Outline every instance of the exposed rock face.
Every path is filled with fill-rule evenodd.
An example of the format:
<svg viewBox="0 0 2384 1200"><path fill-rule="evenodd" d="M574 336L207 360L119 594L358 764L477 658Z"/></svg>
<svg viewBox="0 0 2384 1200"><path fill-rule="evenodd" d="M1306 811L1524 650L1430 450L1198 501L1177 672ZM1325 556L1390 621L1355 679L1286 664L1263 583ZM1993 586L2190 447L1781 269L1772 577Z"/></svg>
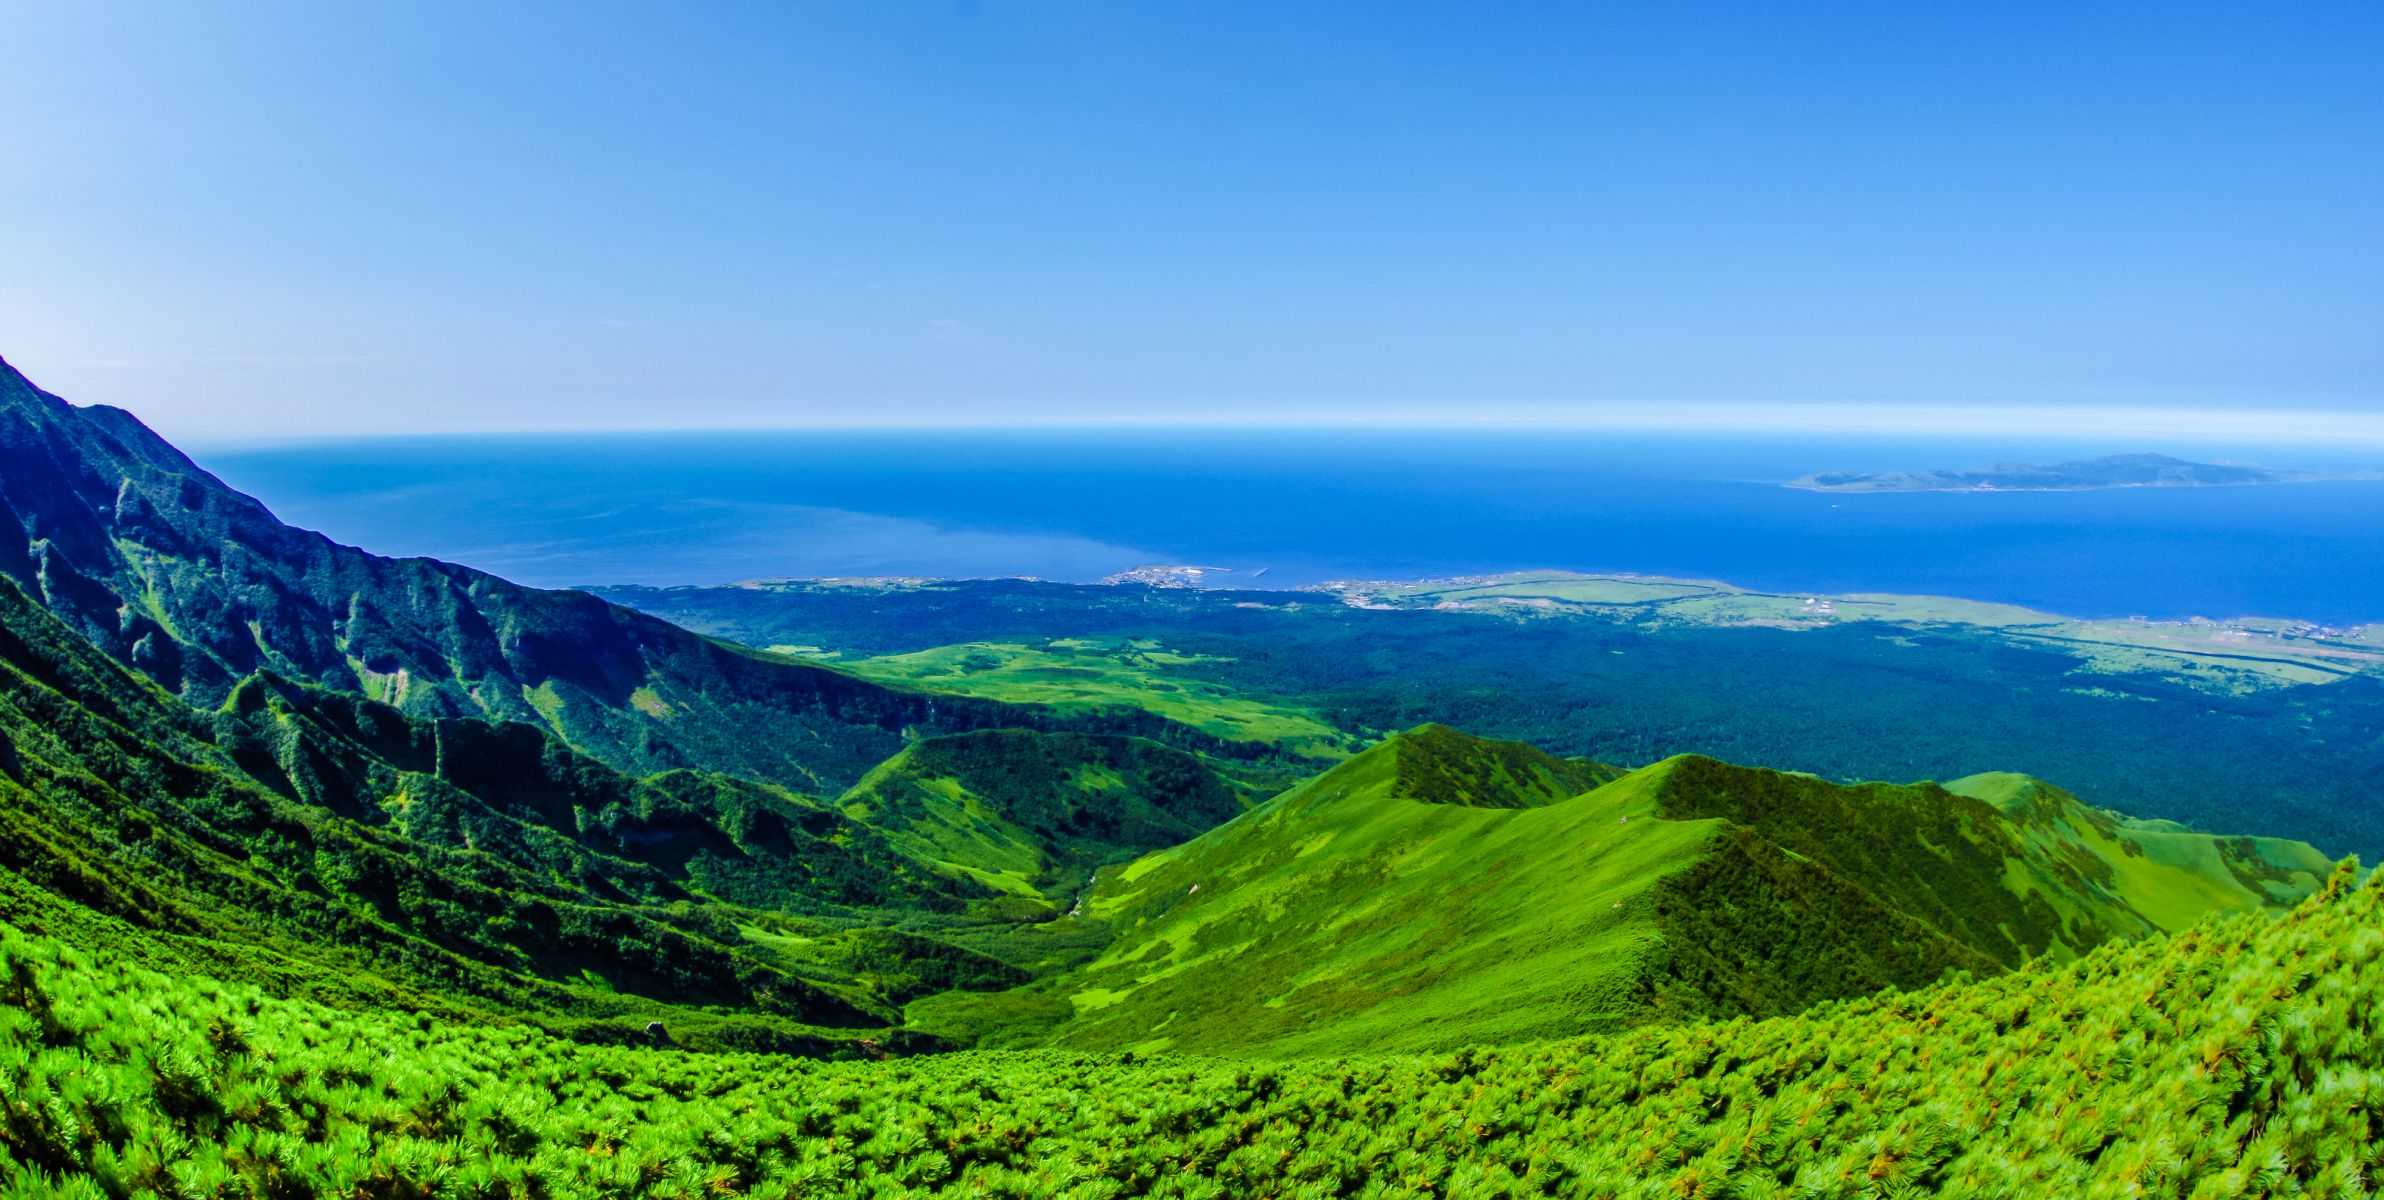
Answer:
<svg viewBox="0 0 2384 1200"><path fill-rule="evenodd" d="M525 588L483 572L430 559L387 559L284 524L256 500L230 489L121 409L70 406L0 362L0 570L110 655L201 707L221 703L242 679L259 670L374 697L420 717L480 716L537 723L607 764L641 773L685 766L724 770L816 791L837 790L901 747L906 728L943 732L1035 722L1034 713L1009 705L899 691L820 667L761 658L584 593Z"/></svg>

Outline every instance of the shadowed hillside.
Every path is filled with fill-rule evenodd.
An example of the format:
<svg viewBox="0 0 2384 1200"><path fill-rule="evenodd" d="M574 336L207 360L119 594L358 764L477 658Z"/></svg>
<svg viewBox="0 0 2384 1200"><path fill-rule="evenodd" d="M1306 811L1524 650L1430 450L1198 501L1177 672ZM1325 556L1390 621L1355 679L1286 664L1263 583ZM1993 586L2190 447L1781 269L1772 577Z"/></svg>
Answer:
<svg viewBox="0 0 2384 1200"><path fill-rule="evenodd" d="M811 1026L882 1028L893 1014L867 976L1015 983L1017 972L959 948L908 935L851 948L829 936L807 961L781 955L772 937L816 918L949 912L991 892L909 859L874 830L808 798L730 777L682 771L636 780L565 749L535 726L413 718L376 703L261 676L245 681L219 710L199 713L103 656L0 579L0 909L19 924L136 954L162 965L248 979L333 1001L535 1016L570 1027L702 1005L741 1012L752 1033L782 1040Z"/></svg>
<svg viewBox="0 0 2384 1200"><path fill-rule="evenodd" d="M1005 730L933 738L916 743L875 769L840 800L842 811L884 833L912 857L997 890L1017 902L996 909L1024 915L1052 915L1043 898L1059 896L1086 882L1091 868L1187 840L1240 812L1232 787L1194 756L1146 741L1121 737Z"/></svg>

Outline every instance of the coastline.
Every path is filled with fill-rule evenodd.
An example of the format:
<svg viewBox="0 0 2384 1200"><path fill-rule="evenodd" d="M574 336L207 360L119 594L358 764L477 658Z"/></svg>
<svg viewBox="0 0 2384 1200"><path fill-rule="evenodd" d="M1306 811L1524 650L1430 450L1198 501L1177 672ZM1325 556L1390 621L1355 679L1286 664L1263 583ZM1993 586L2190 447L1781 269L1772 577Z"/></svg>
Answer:
<svg viewBox="0 0 2384 1200"><path fill-rule="evenodd" d="M2210 690L2236 692L2325 683L2384 673L2384 620L2342 626L2286 617L2079 618L2012 604L1944 596L1873 592L1797 592L1757 590L1714 579L1554 570L1520 571L1405 580L1346 579L1282 589L1207 586L1155 565L1146 577L1099 583L1064 583L1013 576L936 579L784 578L707 586L751 590L882 588L891 593L941 584L1018 582L1091 591L1139 587L1191 596L1233 594L1237 606L1290 608L1322 602L1363 610L1466 613L1507 620L1592 620L1649 629L1762 628L1796 632L1867 623L1920 630L1962 627L2067 655L2091 672L2186 671ZM599 588L609 598L628 598L637 588ZM1280 606L1249 598L1281 597Z"/></svg>

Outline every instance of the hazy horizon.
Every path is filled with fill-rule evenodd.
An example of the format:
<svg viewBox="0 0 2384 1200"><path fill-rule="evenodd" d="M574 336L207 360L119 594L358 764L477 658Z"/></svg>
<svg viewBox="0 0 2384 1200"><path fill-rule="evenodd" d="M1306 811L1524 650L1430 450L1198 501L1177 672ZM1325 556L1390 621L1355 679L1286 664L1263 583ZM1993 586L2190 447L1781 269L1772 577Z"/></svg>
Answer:
<svg viewBox="0 0 2384 1200"><path fill-rule="evenodd" d="M1951 437L2127 443L2130 449L2159 453L2163 444L2205 450L2216 448L2384 447L2384 414L2319 410L2104 408L1939 405L1920 410L1871 406L1707 405L1601 406L1551 414L1540 407L1515 411L1477 411L1462 417L1426 412L1313 412L1174 414L1158 417L1033 417L1009 420L956 417L869 421L721 424L505 425L273 434L208 434L173 439L187 446L253 446L317 440L569 436L732 435L742 433L1090 432L1217 432L1292 433L1529 431L1743 437L1789 432L1864 440L1922 440Z"/></svg>
<svg viewBox="0 0 2384 1200"><path fill-rule="evenodd" d="M2058 461L2132 448L2105 442L1405 430L1242 436L1233 431L781 431L739 434L465 436L327 439L257 447L191 446L198 463L289 521L379 553L454 561L537 586L716 584L784 577L1028 577L1088 583L1149 563L1217 566L1219 585L1283 587L1347 578L1421 578L1545 568L1716 578L1771 589L1952 595L2080 616L2266 614L2355 624L2384 618L2384 481L2006 493L1823 493L1780 486L1811 471L1970 467L2000 460ZM2308 447L2273 466L2375 467L2345 450Z"/></svg>

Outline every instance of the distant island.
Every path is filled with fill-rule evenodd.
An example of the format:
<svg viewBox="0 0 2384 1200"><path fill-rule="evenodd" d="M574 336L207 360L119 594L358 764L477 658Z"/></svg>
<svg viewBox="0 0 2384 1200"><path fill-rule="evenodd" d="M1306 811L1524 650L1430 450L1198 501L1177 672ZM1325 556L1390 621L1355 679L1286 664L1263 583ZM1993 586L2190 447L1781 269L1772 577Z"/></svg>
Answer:
<svg viewBox="0 0 2384 1200"><path fill-rule="evenodd" d="M1829 492L2016 491L2066 491L2134 487L2207 487L2384 478L2374 471L2336 472L2272 469L2241 465L2198 463L2158 454L2126 454L2049 465L2004 464L1968 471L1881 472L1824 472L1806 475L1784 485L1793 488Z"/></svg>
<svg viewBox="0 0 2384 1200"><path fill-rule="evenodd" d="M1231 567L1187 565L1147 564L1103 577L1099 582L1106 585L1139 584L1162 588L1196 588L1211 585L1206 576L1232 572ZM1267 568L1261 567L1252 577L1263 574Z"/></svg>

